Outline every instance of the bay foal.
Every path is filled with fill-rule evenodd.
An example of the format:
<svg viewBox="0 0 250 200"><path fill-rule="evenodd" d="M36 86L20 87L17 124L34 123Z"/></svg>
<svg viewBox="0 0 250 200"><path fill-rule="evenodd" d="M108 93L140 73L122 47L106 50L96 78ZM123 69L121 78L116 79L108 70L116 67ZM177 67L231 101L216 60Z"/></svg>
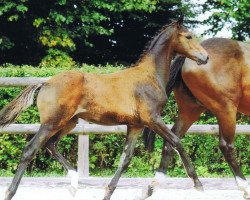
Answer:
<svg viewBox="0 0 250 200"><path fill-rule="evenodd" d="M184 57L180 57L176 58L171 67L172 74L174 75L167 88L167 93L171 92L174 86L174 93L178 108L178 117L172 129L172 131L181 139L193 123L199 118L201 114L207 110L211 111L217 118L219 126L219 146L235 177L239 190L243 191L245 199L250 199L250 188L238 164L234 154L234 144L236 121L236 113L240 112L249 116L250 112L250 44L223 38L212 38L204 41L200 44L208 51L210 57L209 62L205 65L199 66L194 62ZM164 140L161 163L160 162L159 172L166 173L167 164L173 155L173 149ZM155 184L151 184L150 190ZM149 195L153 191L148 191Z"/></svg>
<svg viewBox="0 0 250 200"><path fill-rule="evenodd" d="M14 196L22 176L27 166L41 147L55 142L57 138L71 130L76 124L78 117L94 123L109 125L126 124L128 127L128 131L124 149L121 157L119 166L115 174L107 188L104 199L109 200L116 187L121 174L128 166L131 159L137 138L145 126L155 131L171 144L179 153L189 176L193 179L196 188L202 187L194 169L183 149L178 137L173 134L167 127L161 118L161 113L167 99L165 89L168 81L169 73L169 66L172 58L175 53L180 53L194 60L200 64L205 64L208 59L208 54L191 35L192 35L182 24L182 18L164 28L151 42L146 52L138 64L132 68L126 69L116 73L106 75L102 75L83 73L76 71L67 71L53 77L45 83L29 87L1 111L0 116L0 122L2 126L9 124L17 117L19 113L31 103L34 93L39 90L37 100L37 105L39 110L41 125L38 132L27 145L24 150L21 160L11 184L6 193L5 200L10 200Z"/></svg>

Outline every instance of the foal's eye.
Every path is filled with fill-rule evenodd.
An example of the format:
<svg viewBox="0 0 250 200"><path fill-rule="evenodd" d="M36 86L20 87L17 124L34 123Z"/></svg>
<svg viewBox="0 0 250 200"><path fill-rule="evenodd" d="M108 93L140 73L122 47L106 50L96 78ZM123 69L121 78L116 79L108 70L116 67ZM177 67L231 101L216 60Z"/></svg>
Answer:
<svg viewBox="0 0 250 200"><path fill-rule="evenodd" d="M185 37L189 40L193 39L192 38L192 37L193 36L189 35Z"/></svg>

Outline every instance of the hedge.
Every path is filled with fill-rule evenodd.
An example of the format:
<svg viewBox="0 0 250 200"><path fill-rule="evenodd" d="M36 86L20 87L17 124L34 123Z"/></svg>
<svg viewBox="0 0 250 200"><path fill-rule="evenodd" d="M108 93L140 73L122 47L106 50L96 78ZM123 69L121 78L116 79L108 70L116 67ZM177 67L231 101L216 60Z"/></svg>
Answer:
<svg viewBox="0 0 250 200"><path fill-rule="evenodd" d="M233 176L218 147L218 138L215 136L201 136L187 135L182 141L185 148L196 168L198 175L203 177L226 176ZM113 174L118 164L121 153L124 143L125 137L112 134L108 135L90 135L90 171L91 175L104 176L109 176ZM16 169L23 149L28 140L33 136L24 134L16 135L12 135L4 134L0 136L0 175L5 176L12 176ZM149 154L145 149L140 138L135 149L135 154L128 170L125 176L152 176L154 171L159 164L161 153L162 140L157 138L155 152ZM30 176L49 175L61 175L65 173L64 169L57 161L52 158L46 150L42 150L31 163L28 168L26 175ZM6 64L0 67L0 77L25 77L29 76L44 77L48 77L71 68L49 68L41 67L39 68L25 65L23 66L14 66L10 64ZM250 176L250 150L249 137L245 136L237 136L235 142L237 159L244 174ZM63 138L59 144L58 150L76 167L77 155L77 136L70 135ZM165 122L172 125L177 115L177 107L172 94L165 108L163 117ZM16 123L39 123L39 115L36 106L32 106L24 112L18 119ZM88 65L77 66L76 69L84 72L105 73L110 73L122 68L122 66L113 66L107 65L103 67L99 67ZM23 88L18 88L0 88L0 109L13 99ZM173 163L170 167L168 174L172 176L186 176L181 162L178 156L176 155ZM216 124L217 122L211 113L204 113L196 123L201 124ZM248 118L239 114L238 119L238 123L244 124L248 123Z"/></svg>

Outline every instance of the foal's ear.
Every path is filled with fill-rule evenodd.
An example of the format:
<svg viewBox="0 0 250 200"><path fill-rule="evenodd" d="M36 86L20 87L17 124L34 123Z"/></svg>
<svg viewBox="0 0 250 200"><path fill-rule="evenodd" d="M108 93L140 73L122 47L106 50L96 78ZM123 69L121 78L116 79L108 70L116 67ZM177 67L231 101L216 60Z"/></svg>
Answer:
<svg viewBox="0 0 250 200"><path fill-rule="evenodd" d="M183 24L184 19L184 15L181 15L179 19L177 20L176 25L177 23L177 28L180 28Z"/></svg>

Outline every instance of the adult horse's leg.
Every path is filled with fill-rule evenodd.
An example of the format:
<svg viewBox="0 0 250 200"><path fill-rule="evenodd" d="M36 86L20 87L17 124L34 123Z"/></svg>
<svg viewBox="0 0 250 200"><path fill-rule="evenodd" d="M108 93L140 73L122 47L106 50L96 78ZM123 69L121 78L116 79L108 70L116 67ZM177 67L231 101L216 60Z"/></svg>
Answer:
<svg viewBox="0 0 250 200"><path fill-rule="evenodd" d="M76 170L63 156L57 149L57 144L60 139L67 134L76 126L78 119L77 117L73 117L67 124L66 126L57 133L51 138L49 140L46 144L46 147L50 154L62 164L65 169L68 173L68 176L71 177L71 185L69 188L70 193L74 196L75 195L78 188L78 174Z"/></svg>
<svg viewBox="0 0 250 200"><path fill-rule="evenodd" d="M127 168L131 160L134 150L137 139L140 134L142 130L142 128L128 127L128 132L124 148L123 152L121 156L119 165L117 170L115 174L112 179L108 185L108 186L106 189L104 200L108 200L110 199L112 194L117 186L118 181L121 175Z"/></svg>
<svg viewBox="0 0 250 200"><path fill-rule="evenodd" d="M38 132L31 140L26 146L23 152L20 163L18 167L15 175L13 179L11 184L6 192L5 199L3 200L11 200L12 198L15 194L18 186L25 170L32 159L39 150L48 140L56 131L56 130L51 129L49 125L48 125L42 124L44 125L41 125L39 130Z"/></svg>
<svg viewBox="0 0 250 200"><path fill-rule="evenodd" d="M250 188L248 184L246 179L241 171L239 166L236 160L234 152L234 147L233 145L235 133L236 123L236 110L233 106L229 106L228 109L220 109L224 111L219 113L217 116L219 125L220 143L220 148L235 177L235 179L239 189L240 190L244 192L244 196L246 199L250 199Z"/></svg>

